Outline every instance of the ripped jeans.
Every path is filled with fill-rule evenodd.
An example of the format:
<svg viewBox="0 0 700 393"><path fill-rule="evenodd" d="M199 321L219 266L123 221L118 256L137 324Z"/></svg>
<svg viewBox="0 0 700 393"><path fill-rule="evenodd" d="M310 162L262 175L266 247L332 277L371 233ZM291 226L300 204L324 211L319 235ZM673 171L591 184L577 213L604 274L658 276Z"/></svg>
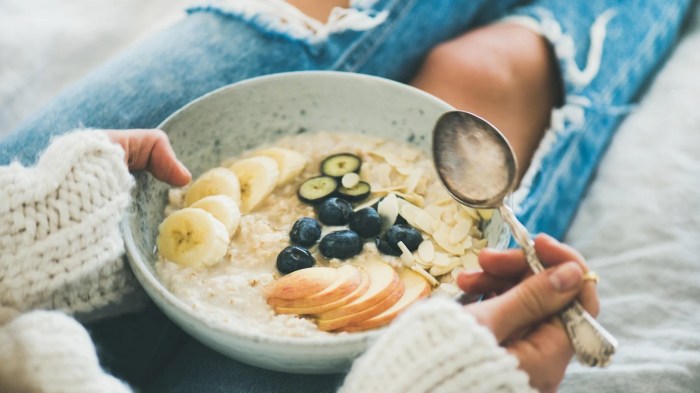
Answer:
<svg viewBox="0 0 700 393"><path fill-rule="evenodd" d="M83 79L0 142L0 166L15 158L30 165L49 142L51 136L79 127L100 128L152 128L185 103L217 88L254 76L286 71L321 69L365 73L408 83L431 48L474 27L503 19L532 28L549 40L556 54L564 88L564 105L552 111L551 128L546 133L520 186L513 197L516 213L531 232L546 232L557 237L563 236L611 136L673 44L691 0L592 0L581 2L546 0L353 0L351 10L335 10L327 25L311 20L279 0L232 0L190 9L187 19L137 45ZM117 375L148 392L168 391L197 392L333 391L342 382L342 375L312 376L292 375L257 369L225 358L189 339L161 315L150 312L104 321L88 327L97 343L102 362Z"/></svg>

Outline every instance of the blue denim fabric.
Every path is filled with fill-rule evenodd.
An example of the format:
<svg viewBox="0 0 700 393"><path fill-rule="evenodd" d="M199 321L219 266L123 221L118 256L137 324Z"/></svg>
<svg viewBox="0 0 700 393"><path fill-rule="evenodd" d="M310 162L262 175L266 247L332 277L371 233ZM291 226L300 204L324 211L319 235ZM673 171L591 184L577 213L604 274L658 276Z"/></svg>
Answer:
<svg viewBox="0 0 700 393"><path fill-rule="evenodd" d="M633 100L639 94L672 45L691 0L591 0L584 2L545 0L525 1L517 0L380 0L373 5L373 12L388 11L388 18L372 30L337 33L320 42L311 43L271 31L257 20L244 18L218 8L194 8L187 19L139 44L83 79L0 143L0 166L15 158L30 165L49 142L50 137L77 127L106 128L152 128L185 103L214 89L250 77L284 71L321 69L367 73L406 82L411 78L430 48L471 28L509 15L529 18L537 24L559 25L562 35L548 35L558 55L565 91L565 106L557 111L556 125L549 131L533 165L537 168L518 190L516 211L530 231L563 236L611 136ZM102 360L108 360L110 370L149 392L219 392L332 391L341 383L342 375L300 376L262 370L230 360L189 339L182 345L184 334L165 318L156 323L164 334L127 334L142 331L143 315L122 316L110 333L104 333L104 324L89 326ZM568 56L583 70L589 61L590 27L608 9L616 10L606 27L600 69L584 84L572 74ZM136 362L161 362L164 350L177 355L161 368L147 367L149 375L138 375L138 370L123 371ZM114 360L114 356L129 343L133 353ZM569 37L576 48L567 48L562 37Z"/></svg>

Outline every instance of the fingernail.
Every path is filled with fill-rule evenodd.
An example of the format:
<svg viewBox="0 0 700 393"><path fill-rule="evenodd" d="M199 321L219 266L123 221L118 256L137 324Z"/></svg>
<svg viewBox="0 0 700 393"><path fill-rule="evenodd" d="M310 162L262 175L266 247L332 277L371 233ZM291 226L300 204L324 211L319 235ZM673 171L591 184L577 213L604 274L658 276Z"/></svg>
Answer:
<svg viewBox="0 0 700 393"><path fill-rule="evenodd" d="M556 268L549 276L549 279L553 287L560 292L564 292L574 288L581 283L583 273L580 267L575 262L570 262Z"/></svg>

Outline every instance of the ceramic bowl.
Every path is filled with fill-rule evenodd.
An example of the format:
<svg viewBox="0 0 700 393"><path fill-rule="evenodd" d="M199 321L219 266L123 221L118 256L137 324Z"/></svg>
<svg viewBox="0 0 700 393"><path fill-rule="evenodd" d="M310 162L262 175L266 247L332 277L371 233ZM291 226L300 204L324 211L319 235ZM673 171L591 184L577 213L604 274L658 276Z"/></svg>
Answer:
<svg viewBox="0 0 700 393"><path fill-rule="evenodd" d="M229 157L286 135L319 130L367 134L410 143L429 153L432 128L439 115L453 108L437 98L408 86L380 78L356 74L332 72L299 72L271 75L248 80L216 90L190 103L166 119L159 127L167 132L178 156L187 166L195 177ZM123 234L130 263L137 278L155 303L176 323L194 337L215 350L246 363L270 369L298 373L327 373L347 370L353 361L382 330L320 338L295 338L261 334L244 326L232 328L218 325L199 316L165 288L155 272L155 240L167 201L167 186L154 180L150 175L138 174L131 204L123 226ZM491 246L504 247L510 236L496 213L485 231Z"/></svg>

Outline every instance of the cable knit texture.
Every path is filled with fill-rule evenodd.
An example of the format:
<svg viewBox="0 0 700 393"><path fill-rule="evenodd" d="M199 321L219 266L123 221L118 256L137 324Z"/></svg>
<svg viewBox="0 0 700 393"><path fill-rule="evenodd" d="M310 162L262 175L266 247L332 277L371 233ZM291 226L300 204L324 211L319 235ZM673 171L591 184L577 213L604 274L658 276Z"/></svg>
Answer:
<svg viewBox="0 0 700 393"><path fill-rule="evenodd" d="M477 323L471 314L466 313L461 306L448 299L434 298L415 306L396 320L389 328L354 365L340 391L344 393L370 393L475 392L479 393L512 392L537 392L530 387L527 374L517 369L518 361L497 344L493 335L485 328Z"/></svg>
<svg viewBox="0 0 700 393"><path fill-rule="evenodd" d="M17 162L0 168L0 304L20 310L43 308L62 310L69 313L88 315L99 307L112 306L129 295L133 299L142 299L140 290L123 256L124 249L119 230L119 223L129 200L129 191L134 182L124 163L124 154L121 147L111 142L103 132L79 131L56 138L34 167L24 167Z"/></svg>
<svg viewBox="0 0 700 393"><path fill-rule="evenodd" d="M118 393L125 393L131 390L117 379L103 372L99 365L94 348L89 336L83 327L73 319L59 312L35 311L20 316L0 328L0 391L4 393Z"/></svg>

